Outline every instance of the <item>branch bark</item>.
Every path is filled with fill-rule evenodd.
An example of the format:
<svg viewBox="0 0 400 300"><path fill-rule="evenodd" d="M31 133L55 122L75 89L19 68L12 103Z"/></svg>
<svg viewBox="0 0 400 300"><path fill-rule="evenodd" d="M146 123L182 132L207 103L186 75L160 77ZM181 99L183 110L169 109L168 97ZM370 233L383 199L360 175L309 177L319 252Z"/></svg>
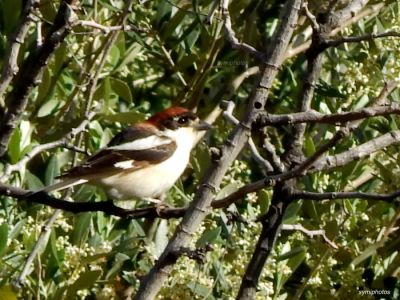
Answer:
<svg viewBox="0 0 400 300"><path fill-rule="evenodd" d="M222 14L224 22L225 29L226 35L227 33L227 38L231 45L232 49L237 49L249 54L257 59L261 60L259 61L264 61L265 57L265 54L259 51L250 45L247 45L249 44L243 42L239 42L233 29L232 28L231 19L229 13L228 7L229 3L229 0L223 0L222 3Z"/></svg>
<svg viewBox="0 0 400 300"><path fill-rule="evenodd" d="M32 22L31 15L36 6L40 2L37 0L28 0L24 8L21 19L17 27L10 40L10 45L8 49L4 58L4 64L3 69L0 80L0 105L4 106L3 96L7 88L14 77L14 76L18 71L18 65L17 61L19 53L20 48L24 41L29 28Z"/></svg>
<svg viewBox="0 0 400 300"><path fill-rule="evenodd" d="M292 169L285 173L275 176L279 181L274 188L272 200L272 204L267 214L267 221L262 222L262 232L258 241L249 265L246 270L237 298L241 300L254 299L256 294L256 289L261 271L273 247L281 229L282 217L289 202L292 200L291 193L296 184L296 180L291 178L301 174L326 151L333 146L342 138L343 134L337 135L317 150L312 156L300 163L304 157L302 149L303 145L303 138L307 124L300 123L294 126L293 134L290 142L283 157L287 167ZM306 112L310 109L311 101L313 97L316 82L319 76L322 65L322 53L326 48L325 42L332 29L336 27L342 22L349 18L364 7L368 1L366 0L353 0L346 8L333 14L329 13L328 17L325 22L316 24L316 20L306 9L306 13L310 19L313 28L312 43L306 53L307 61L307 71L302 90L299 99L299 111ZM273 175L253 184L253 187L259 188L263 185L275 184ZM250 188L246 186L242 188Z"/></svg>
<svg viewBox="0 0 400 300"><path fill-rule="evenodd" d="M304 123L317 123L330 124L343 123L360 120L372 117L383 116L387 116L393 114L400 114L400 105L397 103L392 103L388 105L366 107L358 110L333 114L323 114L313 110L309 110L305 112L301 112L289 114L279 115L264 113L259 116L253 127L255 130L265 126L277 126Z"/></svg>
<svg viewBox="0 0 400 300"><path fill-rule="evenodd" d="M245 114L229 136L226 142L221 149L221 157L213 162L203 179L193 201L187 211L182 221L175 232L168 245L159 259L149 273L142 279L140 287L136 295L135 299L149 300L154 298L169 275L177 258L172 254L177 252L180 248L186 247L191 240L192 236L208 213L214 193L221 182L223 176L232 162L240 152L246 143L250 134L251 125L257 113L264 109L266 100L274 79L283 60L285 52L297 21L298 11L300 6L301 0L290 0L286 6L290 8L284 17L281 25L267 54L266 63L262 65L260 75L248 102L249 103Z"/></svg>
<svg viewBox="0 0 400 300"><path fill-rule="evenodd" d="M12 197L18 199L46 205L50 207L73 213L92 212L98 211L110 215L117 216L123 218L130 218L134 219L141 218L177 218L182 216L185 211L185 208L166 208L148 207L131 210L127 210L115 205L113 201L91 202L72 202L65 200L56 198L42 191L37 192L33 192L18 188L6 185L0 182L0 194Z"/></svg>
<svg viewBox="0 0 400 300"><path fill-rule="evenodd" d="M353 148L347 151L345 151L339 154L325 157L319 159L313 163L308 172L311 173L324 170L325 171L337 167L343 166L352 161L361 159L373 153L383 149L390 146L394 145L400 142L400 130L396 130L385 134Z"/></svg>
<svg viewBox="0 0 400 300"><path fill-rule="evenodd" d="M322 193L303 191L296 191L293 193L293 197L295 200L299 199L319 201L327 200L344 199L357 199L374 200L390 202L394 201L399 202L398 196L400 198L400 190L394 192L386 194L382 194L359 192L330 192Z"/></svg>
<svg viewBox="0 0 400 300"><path fill-rule="evenodd" d="M41 47L32 51L19 70L15 78L15 82L13 86L13 90L6 96L5 103L6 109L1 121L0 130L0 157L4 156L6 152L9 140L13 131L19 123L28 101L29 93L36 84L51 55L68 34L70 30L69 26L74 20L75 15L70 6L77 0L62 0L56 16L54 22Z"/></svg>

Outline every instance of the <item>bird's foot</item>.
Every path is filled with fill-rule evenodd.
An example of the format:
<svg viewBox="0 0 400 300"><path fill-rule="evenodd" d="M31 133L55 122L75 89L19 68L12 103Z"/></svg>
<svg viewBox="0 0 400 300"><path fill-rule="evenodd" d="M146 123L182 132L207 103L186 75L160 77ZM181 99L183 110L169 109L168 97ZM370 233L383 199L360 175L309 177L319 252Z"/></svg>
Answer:
<svg viewBox="0 0 400 300"><path fill-rule="evenodd" d="M163 200L153 198L147 197L145 198L143 198L143 200L151 203L156 203L154 204L159 205L163 203Z"/></svg>

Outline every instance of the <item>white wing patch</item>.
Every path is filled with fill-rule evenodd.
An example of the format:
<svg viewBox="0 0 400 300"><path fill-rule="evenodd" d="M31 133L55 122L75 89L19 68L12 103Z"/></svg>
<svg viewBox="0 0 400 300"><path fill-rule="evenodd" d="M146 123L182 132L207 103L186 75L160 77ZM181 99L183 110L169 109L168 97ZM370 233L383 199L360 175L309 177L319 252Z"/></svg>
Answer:
<svg viewBox="0 0 400 300"><path fill-rule="evenodd" d="M131 142L126 143L114 146L108 147L108 149L123 150L143 150L171 143L171 140L167 138L154 135L148 137L140 139L135 140Z"/></svg>
<svg viewBox="0 0 400 300"><path fill-rule="evenodd" d="M114 166L114 167L122 169L128 169L133 167L134 165L134 161L132 160L126 160L128 161L123 161L115 163Z"/></svg>

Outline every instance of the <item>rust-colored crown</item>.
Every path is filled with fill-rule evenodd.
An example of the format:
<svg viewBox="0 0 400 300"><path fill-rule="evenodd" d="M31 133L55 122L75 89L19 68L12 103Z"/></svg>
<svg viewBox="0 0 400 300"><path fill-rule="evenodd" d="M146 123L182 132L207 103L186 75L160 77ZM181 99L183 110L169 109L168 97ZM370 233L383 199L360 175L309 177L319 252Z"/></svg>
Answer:
<svg viewBox="0 0 400 300"><path fill-rule="evenodd" d="M181 107L171 107L169 108L164 110L160 112L159 112L148 119L146 122L156 125L156 126L160 124L160 121L173 117L182 115L187 113L190 112L187 108Z"/></svg>

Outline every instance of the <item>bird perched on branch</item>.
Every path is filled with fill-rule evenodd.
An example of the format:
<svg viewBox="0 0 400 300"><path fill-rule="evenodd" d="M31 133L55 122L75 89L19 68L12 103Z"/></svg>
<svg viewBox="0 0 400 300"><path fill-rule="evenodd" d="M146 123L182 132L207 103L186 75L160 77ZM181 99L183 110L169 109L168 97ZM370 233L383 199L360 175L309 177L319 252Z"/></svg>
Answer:
<svg viewBox="0 0 400 300"><path fill-rule="evenodd" d="M189 162L190 152L196 143L199 132L210 128L209 124L199 119L196 114L183 107L171 107L152 116L146 121L132 125L114 136L107 146L92 155L83 163L71 169L59 177L60 182L45 188L41 191L51 192L86 183L93 184L104 188L108 196L117 200L128 200L137 198L156 203L160 202L159 198L171 188L181 175Z"/></svg>

